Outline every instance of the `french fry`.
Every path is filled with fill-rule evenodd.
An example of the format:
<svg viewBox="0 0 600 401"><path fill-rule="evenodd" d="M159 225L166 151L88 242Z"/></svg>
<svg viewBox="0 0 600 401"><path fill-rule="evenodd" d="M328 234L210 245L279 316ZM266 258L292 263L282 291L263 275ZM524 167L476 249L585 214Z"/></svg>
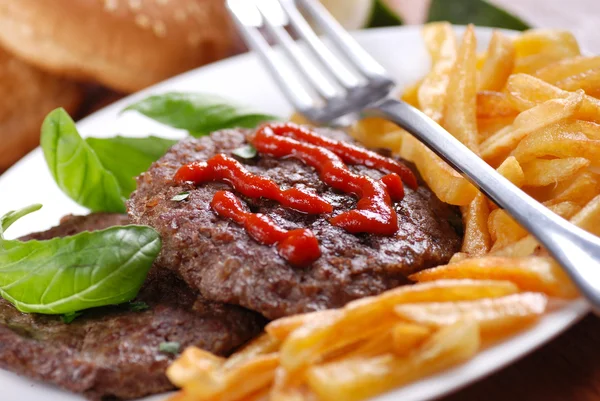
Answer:
<svg viewBox="0 0 600 401"><path fill-rule="evenodd" d="M490 236L494 244L491 251L502 248L528 235L528 232L523 228L511 217L504 210L496 209L491 212L488 221L488 225L490 233Z"/></svg>
<svg viewBox="0 0 600 401"><path fill-rule="evenodd" d="M527 236L527 231L523 228L511 217L504 210L496 209L491 212L488 220L488 224L491 238L494 243L490 251L493 252L502 248ZM564 218L569 219L581 210L581 207L573 202L568 201L547 205L550 210Z"/></svg>
<svg viewBox="0 0 600 401"><path fill-rule="evenodd" d="M588 57L578 56L559 61L548 65L545 67L536 71L535 76L551 84L556 85L556 83L564 80L573 76L575 76L600 67L600 56Z"/></svg>
<svg viewBox="0 0 600 401"><path fill-rule="evenodd" d="M475 187L434 153L416 139L407 133L403 133L399 155L415 164L421 176L438 198L444 202L454 205L467 205L473 200L477 193Z"/></svg>
<svg viewBox="0 0 600 401"><path fill-rule="evenodd" d="M573 132L568 129L569 123L564 124L556 124L537 131L531 134L521 141L515 149L513 154L521 164L531 161L535 159L550 156L560 158L584 158L591 162L591 164L596 166L600 165L600 140L590 139L581 132Z"/></svg>
<svg viewBox="0 0 600 401"><path fill-rule="evenodd" d="M326 310L289 316L278 319L271 322L265 327L265 331L271 336L281 341L285 340L293 331L302 326L309 323L320 322L327 322L338 317L342 313L338 310L330 309Z"/></svg>
<svg viewBox="0 0 600 401"><path fill-rule="evenodd" d="M535 75L541 79L564 90L573 91L579 89L583 89L588 95L596 97L600 96L600 57L575 57L562 60L549 65L537 71Z"/></svg>
<svg viewBox="0 0 600 401"><path fill-rule="evenodd" d="M395 310L399 317L408 321L428 326L434 329L455 324L466 319L472 319L478 323L482 339L491 340L500 338L532 323L546 310L547 300L546 295L530 292L517 294L499 298L446 303L430 303L398 305Z"/></svg>
<svg viewBox="0 0 600 401"><path fill-rule="evenodd" d="M418 349L407 357L403 358L392 355L385 355L372 358L357 358L310 367L307 372L307 382L322 401L359 401L386 391L393 388L432 374L471 358L479 348L479 330L477 324L471 321L466 321L443 328L433 335Z"/></svg>
<svg viewBox="0 0 600 401"><path fill-rule="evenodd" d="M281 343L279 339L270 335L267 333L256 338L247 344L241 349L229 357L222 366L223 369L231 369L237 366L252 360L258 356L273 353L278 351Z"/></svg>
<svg viewBox="0 0 600 401"><path fill-rule="evenodd" d="M461 252L467 253L471 256L477 256L482 255L488 252L491 246L491 240L489 234L487 223L488 223L489 211L487 200L483 194L478 193L470 205L461 208L463 216L465 232Z"/></svg>
<svg viewBox="0 0 600 401"><path fill-rule="evenodd" d="M362 339L377 331L380 327L387 327L390 321L395 322L393 311L394 306L401 303L427 302L434 300L439 302L496 297L515 293L517 288L514 284L500 281L491 281L483 282L466 280L452 281L441 280L436 282L402 287L388 291L376 297L366 298L351 302L343 308L343 315L339 318L317 324L310 324L300 327L289 335L282 345L281 350L281 364L290 371L296 371L322 358L327 352Z"/></svg>
<svg viewBox="0 0 600 401"><path fill-rule="evenodd" d="M395 151L400 148L402 140L402 134L404 131L394 124L382 118L369 117L360 120L353 124L349 132L352 137L360 142L365 146L371 148L386 148Z"/></svg>
<svg viewBox="0 0 600 401"><path fill-rule="evenodd" d="M564 99L570 96L573 92L566 91L547 83L540 79L526 74L514 74L509 77L506 87L506 91L509 101L518 109L524 111L532 108L551 99ZM584 95L582 100L581 105L575 114L576 118L589 121L600 122L600 100L588 95Z"/></svg>
<svg viewBox="0 0 600 401"><path fill-rule="evenodd" d="M170 381L178 387L183 387L197 379L217 369L225 362L225 358L219 357L207 351L194 347L187 347L184 351L167 369L166 374Z"/></svg>
<svg viewBox="0 0 600 401"><path fill-rule="evenodd" d="M411 279L420 282L426 282L441 279L459 279L467 277L474 279L493 280L504 280L512 282L524 291L540 292L552 296L564 298L572 298L577 296L577 291L569 279L560 267L553 259L546 257L523 257L519 258L513 257L483 256L485 257L467 259L458 263L441 266L423 271L410 276Z"/></svg>
<svg viewBox="0 0 600 401"><path fill-rule="evenodd" d="M505 93L485 90L487 91L479 91L477 94L477 119L484 119L491 118L510 117L515 118L519 112L508 99Z"/></svg>
<svg viewBox="0 0 600 401"><path fill-rule="evenodd" d="M278 367L276 370L273 384L269 394L268 401L318 401L314 395L304 382L304 372L294 375L291 374L282 367Z"/></svg>
<svg viewBox="0 0 600 401"><path fill-rule="evenodd" d="M598 195L589 201L587 205L571 218L570 222L595 235L600 236L600 195ZM493 253L496 256L507 256L518 257L527 256L533 254L536 250L541 248L538 242L530 234L528 236L508 246Z"/></svg>
<svg viewBox="0 0 600 401"><path fill-rule="evenodd" d="M431 70L423 80L417 91L417 102L423 112L437 122L442 120L450 77L457 54L457 47L455 35L451 25L444 22L425 24L422 31L424 40L432 59L432 66Z"/></svg>
<svg viewBox="0 0 600 401"><path fill-rule="evenodd" d="M518 187L522 187L526 183L525 176L524 172L520 164L515 157L510 156L504 160L501 165L497 168L497 172L506 178Z"/></svg>
<svg viewBox="0 0 600 401"><path fill-rule="evenodd" d="M406 87L401 96L400 99L413 106L413 107L420 108L418 96L418 91L423 81L422 79Z"/></svg>
<svg viewBox="0 0 600 401"><path fill-rule="evenodd" d="M305 117L299 113L295 112L290 116L289 121L300 125L313 125L313 123Z"/></svg>
<svg viewBox="0 0 600 401"><path fill-rule="evenodd" d="M398 323L392 328L391 333L393 344L393 351L398 356L406 356L425 341L432 333L431 329L430 329L425 326L402 322L403 323Z"/></svg>
<svg viewBox="0 0 600 401"><path fill-rule="evenodd" d="M517 37L514 42L516 58L515 68L515 72L533 73L538 70L556 61L563 59L580 55L579 45L573 35L569 32L556 30L540 29L536 29L527 31Z"/></svg>
<svg viewBox="0 0 600 401"><path fill-rule="evenodd" d="M506 127L511 124L519 112L513 106L508 100L507 96L504 93L491 91L479 91L477 94L477 121L479 137L479 141L481 142L497 132L501 129Z"/></svg>
<svg viewBox="0 0 600 401"><path fill-rule="evenodd" d="M381 329L374 335L360 342L346 352L338 356L335 360L345 359L359 357L370 357L385 354L393 351L394 347L392 330L398 324L392 324L386 329Z"/></svg>
<svg viewBox="0 0 600 401"><path fill-rule="evenodd" d="M567 99L555 99L549 100L535 107L525 111L518 115L513 123L512 128L506 131L502 131L490 137L481 144L481 156L489 163L493 165L499 164L522 140L533 132L552 125L573 116L575 112L581 105L583 93L572 93Z"/></svg>
<svg viewBox="0 0 600 401"><path fill-rule="evenodd" d="M500 32L496 30L493 34L489 45L486 59L481 71L479 82L479 90L485 90L498 91L502 90L506 83L507 78L512 72L515 62L515 48L512 40Z"/></svg>
<svg viewBox="0 0 600 401"><path fill-rule="evenodd" d="M571 222L581 228L597 236L600 236L600 195L595 197L579 212L570 219Z"/></svg>
<svg viewBox="0 0 600 401"><path fill-rule="evenodd" d="M574 202L568 201L557 203L556 204L548 205L548 208L560 216L566 219L570 219L574 216L581 211L582 207Z"/></svg>
<svg viewBox="0 0 600 401"><path fill-rule="evenodd" d="M521 165L525 176L525 181L528 186L544 186L558 183L559 182L571 178L586 168L590 165L590 161L581 157L568 157L570 158L546 160L548 159L535 159Z"/></svg>
<svg viewBox="0 0 600 401"><path fill-rule="evenodd" d="M597 175L588 171L582 173L571 182L560 184L550 190L550 192L545 203L547 205L552 205L564 202L573 202L581 206L585 206L596 194L600 193L600 181Z"/></svg>
<svg viewBox="0 0 600 401"><path fill-rule="evenodd" d="M211 401L215 399L222 401L236 401L245 397L250 396L270 386L273 381L276 369L279 365L279 355L276 353L259 355L243 362L228 370L224 369L218 369L210 372L205 376L196 379L185 386L185 391L194 397L195 401Z"/></svg>
<svg viewBox="0 0 600 401"><path fill-rule="evenodd" d="M575 76L570 77L556 83L559 88L569 91L582 90L588 95L598 98L600 95L600 67Z"/></svg>
<svg viewBox="0 0 600 401"><path fill-rule="evenodd" d="M442 121L442 125L454 136L474 152L479 153L479 147L476 114L476 101L477 91L476 82L477 78L476 61L476 40L473 26L469 25L466 30L457 54L457 57L453 67L447 89L446 100Z"/></svg>
<svg viewBox="0 0 600 401"><path fill-rule="evenodd" d="M508 127L513 123L515 117L496 117L494 118L482 118L477 120L478 131L479 135L480 142L484 141L491 136Z"/></svg>

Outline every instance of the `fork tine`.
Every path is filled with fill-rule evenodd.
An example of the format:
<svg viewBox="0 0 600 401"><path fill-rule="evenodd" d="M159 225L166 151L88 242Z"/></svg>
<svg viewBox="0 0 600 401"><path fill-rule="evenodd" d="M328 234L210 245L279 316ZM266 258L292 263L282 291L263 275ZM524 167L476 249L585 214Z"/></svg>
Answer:
<svg viewBox="0 0 600 401"><path fill-rule="evenodd" d="M294 73L283 63L277 58L272 49L255 26L251 25L247 14L251 6L258 14L258 9L253 5L249 4L248 0L227 0L227 6L235 22L250 48L256 52L269 71L270 75L274 78L286 97L290 102L299 112L305 113L311 110L314 106L313 98L305 89Z"/></svg>
<svg viewBox="0 0 600 401"><path fill-rule="evenodd" d="M327 100L331 100L343 95L332 83L309 59L301 50L298 45L281 25L273 22L271 13L276 9L285 14L284 9L280 7L280 3L276 0L262 0L256 2L258 8L262 15L264 24L273 35L291 61L297 69L315 88L317 92Z"/></svg>
<svg viewBox="0 0 600 401"><path fill-rule="evenodd" d="M378 81L383 84L392 84L391 80L383 67L360 46L331 15L323 5L316 0L297 0L310 15L318 26L323 29L329 38L356 67L360 71L370 79Z"/></svg>
<svg viewBox="0 0 600 401"><path fill-rule="evenodd" d="M292 0L281 0L280 4L287 13L291 24L298 35L305 40L311 50L320 60L327 69L338 81L345 89L350 90L357 87L361 84L360 80L342 63L338 59L323 43L318 37L295 6Z"/></svg>

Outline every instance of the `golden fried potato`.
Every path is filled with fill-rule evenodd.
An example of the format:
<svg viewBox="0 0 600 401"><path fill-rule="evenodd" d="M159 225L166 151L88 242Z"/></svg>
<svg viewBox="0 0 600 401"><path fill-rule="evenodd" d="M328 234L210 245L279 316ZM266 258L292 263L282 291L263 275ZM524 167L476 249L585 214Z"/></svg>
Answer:
<svg viewBox="0 0 600 401"><path fill-rule="evenodd" d="M272 337L282 341L286 339L288 335L298 328L308 323L321 322L327 322L338 317L341 313L339 310L333 309L318 311L309 313L294 315L277 319L271 322L265 327L265 331Z"/></svg>
<svg viewBox="0 0 600 401"><path fill-rule="evenodd" d="M509 101L518 109L524 111L532 108L551 99L564 99L570 96L573 92L566 91L547 83L540 79L526 74L514 74L509 77L506 87L506 91ZM600 122L600 100L588 95L584 95L580 107L575 114L576 118L589 121Z"/></svg>
<svg viewBox="0 0 600 401"><path fill-rule="evenodd" d="M381 118L370 117L359 120L351 126L349 132L352 137L360 142L365 146L369 148L386 148L396 152L401 147L403 130L393 123Z"/></svg>
<svg viewBox="0 0 600 401"><path fill-rule="evenodd" d="M185 386L185 391L194 397L197 401L218 399L221 401L236 401L245 397L250 396L270 386L273 381L276 369L279 365L279 357L278 353L269 353L271 354L258 355L248 360L243 361L230 369L219 369L209 372L204 376L196 378Z"/></svg>
<svg viewBox="0 0 600 401"><path fill-rule="evenodd" d="M595 174L589 171L585 171L579 175L570 182L563 182L551 188L548 195L546 197L545 205L551 205L563 202L574 202L580 206L584 206L600 192L600 181L597 174Z"/></svg>
<svg viewBox="0 0 600 401"><path fill-rule="evenodd" d="M371 358L355 358L312 367L307 370L307 381L309 385L322 401L356 401L365 399L381 393L393 388L432 374L464 361L472 357L479 348L479 328L475 322L469 321L458 323L441 329L430 337L421 347L407 357L403 358L390 354Z"/></svg>
<svg viewBox="0 0 600 401"><path fill-rule="evenodd" d="M600 195L597 195L585 205L586 206L582 209L570 219L570 222L595 235L600 236ZM518 257L527 256L532 254L541 248L539 244L533 236L529 235L508 246L493 253L496 256L507 256Z"/></svg>
<svg viewBox="0 0 600 401"><path fill-rule="evenodd" d="M408 133L403 133L399 155L415 164L420 174L424 180L437 197L444 202L454 205L467 205L473 200L477 193L476 188L457 172L424 145Z"/></svg>
<svg viewBox="0 0 600 401"><path fill-rule="evenodd" d="M317 401L316 397L304 382L304 372L297 374L291 374L282 367L278 367L275 372L275 376L274 381L269 393L268 401Z"/></svg>
<svg viewBox="0 0 600 401"><path fill-rule="evenodd" d="M538 158L550 157L563 158L584 158L591 162L593 166L600 166L600 140L590 139L584 134L580 132L574 132L568 129L570 125L568 122L563 124L556 124L544 128L532 133L522 140L514 150L513 155L521 164L526 163Z"/></svg>
<svg viewBox="0 0 600 401"><path fill-rule="evenodd" d="M395 324L396 318L393 312L393 307L401 303L428 302L432 301L441 302L496 297L515 293L518 289L513 283L499 281L439 280L435 282L402 287L388 291L376 297L370 297L351 302L343 308L343 316L330 321L304 325L291 333L283 343L281 349L281 364L290 371L295 371L319 360L331 350L345 346L368 337L382 328L388 328L390 323Z"/></svg>
<svg viewBox="0 0 600 401"><path fill-rule="evenodd" d="M491 240L489 235L488 226L489 209L487 200L483 194L479 193L469 205L461 208L463 216L464 228L465 232L461 252L474 256L479 256L488 252L491 246Z"/></svg>
<svg viewBox="0 0 600 401"><path fill-rule="evenodd" d="M567 99L555 99L549 100L518 115L514 121L512 128L507 131L503 130L485 140L481 145L481 156L489 163L493 165L499 165L507 156L521 141L532 133L546 127L551 126L574 115L575 111L580 107L584 95L581 93L572 93Z"/></svg>
<svg viewBox="0 0 600 401"><path fill-rule="evenodd" d="M514 42L516 58L515 67L515 72L533 73L549 64L559 60L580 55L579 45L574 37L570 32L557 30L545 29L535 29L527 31L515 38Z"/></svg>
<svg viewBox="0 0 600 401"><path fill-rule="evenodd" d="M519 114L519 110L515 109L505 93L486 90L477 92L477 118L482 119L506 117L510 117L514 118Z"/></svg>
<svg viewBox="0 0 600 401"><path fill-rule="evenodd" d="M562 159L535 159L522 164L523 173L525 177L526 186L543 186L555 184L561 181L573 178L578 173L587 168L590 164L590 160L580 157L570 157Z"/></svg>
<svg viewBox="0 0 600 401"><path fill-rule="evenodd" d="M579 89L583 89L588 95L596 97L600 96L600 57L584 57L580 56L566 59L553 63L535 72L535 76L545 81L562 89L572 91Z"/></svg>
<svg viewBox="0 0 600 401"><path fill-rule="evenodd" d="M219 357L207 351L194 347L187 347L184 351L175 362L174 362L167 368L166 375L172 383L179 387L183 387L204 375L217 369L225 362L225 358Z"/></svg>
<svg viewBox="0 0 600 401"><path fill-rule="evenodd" d="M519 188L526 184L525 175L523 170L517 159L512 156L510 156L504 160L501 165L497 168L497 172L506 178Z"/></svg>
<svg viewBox="0 0 600 401"><path fill-rule="evenodd" d="M414 280L420 282L426 282L441 279L454 279L467 278L489 280L504 280L512 282L524 291L541 292L551 296L566 298L572 298L577 296L577 292L570 280L560 267L553 259L544 257L509 257L486 256L478 258L472 258L456 263L425 270L409 277Z"/></svg>
<svg viewBox="0 0 600 401"><path fill-rule="evenodd" d="M510 217L506 211L499 209L491 211L488 221L488 225L490 233L490 236L493 242L493 246L491 250L492 251L503 248L509 244L515 242L528 235L528 232L523 228L511 217Z"/></svg>
<svg viewBox="0 0 600 401"><path fill-rule="evenodd" d="M481 71L478 89L483 90L499 91L503 89L506 83L508 76L512 73L515 62L515 47L512 40L505 35L498 31L494 31L488 49L486 59Z"/></svg>
<svg viewBox="0 0 600 401"><path fill-rule="evenodd" d="M393 344L393 351L398 356L406 356L425 341L432 333L432 330L425 326L402 322L403 323L398 323L392 328L391 333Z"/></svg>
<svg viewBox="0 0 600 401"><path fill-rule="evenodd" d="M403 93L400 97L400 99L413 106L413 107L420 108L418 96L418 92L423 80L421 79L415 83L410 85L404 89Z"/></svg>
<svg viewBox="0 0 600 401"><path fill-rule="evenodd" d="M256 338L247 344L228 358L223 365L223 369L231 369L255 358L258 356L272 353L278 351L280 346L281 342L278 338L272 336L267 333Z"/></svg>
<svg viewBox="0 0 600 401"><path fill-rule="evenodd" d="M469 25L466 30L457 54L456 61L451 72L450 79L448 83L445 106L442 121L442 126L475 153L479 153L479 144L477 128L476 110L477 84L476 55L476 40L473 26Z"/></svg>
<svg viewBox="0 0 600 401"><path fill-rule="evenodd" d="M432 59L432 67L430 71L423 80L417 91L417 102L423 112L435 121L440 122L442 118L446 102L448 83L449 85L450 77L457 55L457 45L455 35L451 25L445 22L425 24L422 31L424 40Z"/></svg>
<svg viewBox="0 0 600 401"><path fill-rule="evenodd" d="M482 339L487 340L497 339L521 329L536 320L546 311L547 299L543 294L529 292L517 294L499 298L468 301L441 303L429 303L398 305L394 311L403 319L419 324L427 325L433 329L454 324L467 319L473 319L478 323Z"/></svg>

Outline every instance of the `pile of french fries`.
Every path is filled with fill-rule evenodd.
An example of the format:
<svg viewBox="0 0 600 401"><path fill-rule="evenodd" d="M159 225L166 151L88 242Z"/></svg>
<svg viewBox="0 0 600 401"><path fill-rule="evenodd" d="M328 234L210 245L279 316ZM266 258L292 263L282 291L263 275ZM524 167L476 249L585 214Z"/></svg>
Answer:
<svg viewBox="0 0 600 401"><path fill-rule="evenodd" d="M415 138L388 121L366 118L352 127L351 134L368 147L391 149L394 153L414 163L427 184L441 200L461 207L465 233L462 249L446 264L411 275L416 284L352 302L343 308L293 316L270 322L263 335L227 359L191 347L166 372L173 383L182 388L171 401L242 401L363 400L468 360L481 349L529 327L546 311L550 300L577 298L577 291L562 270L530 234ZM567 32L551 30L531 30L513 38L495 31L486 53L477 54L474 28L468 27L459 42L449 23L435 23L424 26L423 35L433 61L430 73L403 93L402 98L427 114L516 185L562 217L595 234L600 235L600 73L600 57L582 57L576 40Z"/></svg>

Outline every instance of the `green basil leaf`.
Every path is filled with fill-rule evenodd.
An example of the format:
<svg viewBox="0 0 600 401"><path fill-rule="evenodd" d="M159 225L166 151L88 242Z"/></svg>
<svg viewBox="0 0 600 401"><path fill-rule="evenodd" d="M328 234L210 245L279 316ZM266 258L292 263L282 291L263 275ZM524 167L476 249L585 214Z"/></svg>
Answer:
<svg viewBox="0 0 600 401"><path fill-rule="evenodd" d="M198 93L169 92L164 94L151 96L127 107L124 111L135 110L146 116L169 126L186 130L193 136L203 136L220 129L241 127L242 128L253 128L262 122L275 120L279 118L266 114L258 113L243 106L234 104L230 101L218 96Z"/></svg>
<svg viewBox="0 0 600 401"><path fill-rule="evenodd" d="M93 150L80 136L73 121L64 109L60 108L49 113L43 123L41 131L41 145L47 164L54 179L63 192L79 204L95 212L112 212L121 213L125 212L125 199L122 195L117 178L105 168Z"/></svg>
<svg viewBox="0 0 600 401"><path fill-rule="evenodd" d="M186 192L182 192L176 195L171 198L172 201L180 202L188 198L190 193L189 191L184 191Z"/></svg>
<svg viewBox="0 0 600 401"><path fill-rule="evenodd" d="M233 154L243 159L251 159L257 156L258 153L255 147L250 144L249 144L242 146L233 150L232 153Z"/></svg>
<svg viewBox="0 0 600 401"><path fill-rule="evenodd" d="M130 311L132 311L137 312L146 310L150 308L148 304L144 302L140 301L136 301L138 302L130 302L128 305Z"/></svg>
<svg viewBox="0 0 600 401"><path fill-rule="evenodd" d="M486 26L518 30L530 29L529 25L519 18L493 5L485 0L455 0L451 1L445 0L432 0L429 12L428 21L448 21L454 24L465 24L472 23L479 26Z"/></svg>
<svg viewBox="0 0 600 401"><path fill-rule="evenodd" d="M396 26L403 25L403 21L400 17L387 2L386 0L374 0L373 6L367 27L369 28L380 27Z"/></svg>
<svg viewBox="0 0 600 401"><path fill-rule="evenodd" d="M19 210L15 211L11 211L0 217L0 245L2 244L4 232L15 222L21 218L25 216L42 208L42 204L34 204Z"/></svg>
<svg viewBox="0 0 600 401"><path fill-rule="evenodd" d="M149 270L161 247L161 241L157 232L148 226L114 226L103 231L83 232L73 236L40 241L0 240L0 295L22 312L29 313L34 312L48 314L68 314L94 307L120 304L132 300L137 294ZM24 215L23 211L13 213ZM12 220L4 218L4 222Z"/></svg>
<svg viewBox="0 0 600 401"><path fill-rule="evenodd" d="M176 342L163 342L159 344L159 351L161 352L170 353L175 355L179 353L180 347L180 343Z"/></svg>
<svg viewBox="0 0 600 401"><path fill-rule="evenodd" d="M136 187L135 177L148 170L151 164L164 155L178 141L152 136L141 138L135 138L118 136L110 138L86 138L85 140L98 157L103 167L112 173L118 182L123 197L128 198Z"/></svg>
<svg viewBox="0 0 600 401"><path fill-rule="evenodd" d="M66 324L69 324L75 320L75 319L83 314L83 312L77 311L78 312L74 312L61 315L61 321Z"/></svg>

